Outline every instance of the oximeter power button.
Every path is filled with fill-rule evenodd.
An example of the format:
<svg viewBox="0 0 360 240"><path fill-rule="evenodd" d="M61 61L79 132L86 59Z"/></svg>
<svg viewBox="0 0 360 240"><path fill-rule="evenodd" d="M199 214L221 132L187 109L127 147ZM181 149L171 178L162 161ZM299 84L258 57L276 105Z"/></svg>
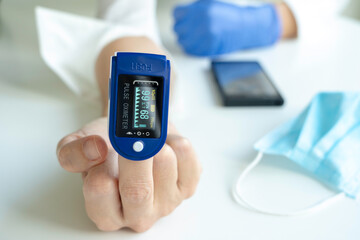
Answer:
<svg viewBox="0 0 360 240"><path fill-rule="evenodd" d="M144 146L143 142L141 141L136 141L133 145L133 150L136 152L141 152L143 150Z"/></svg>

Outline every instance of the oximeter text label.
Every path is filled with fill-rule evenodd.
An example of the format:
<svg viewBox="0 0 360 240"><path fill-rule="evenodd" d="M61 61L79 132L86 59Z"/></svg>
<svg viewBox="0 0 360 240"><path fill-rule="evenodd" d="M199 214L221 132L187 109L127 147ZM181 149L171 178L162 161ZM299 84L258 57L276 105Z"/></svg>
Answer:
<svg viewBox="0 0 360 240"><path fill-rule="evenodd" d="M122 120L122 129L128 129L129 125L129 121L128 123L129 117L129 105L128 101L130 100L130 83L124 83L123 94L124 104L123 102Z"/></svg>
<svg viewBox="0 0 360 240"><path fill-rule="evenodd" d="M132 70L135 71L146 71L151 72L152 70L152 64L148 64L136 62L132 62Z"/></svg>

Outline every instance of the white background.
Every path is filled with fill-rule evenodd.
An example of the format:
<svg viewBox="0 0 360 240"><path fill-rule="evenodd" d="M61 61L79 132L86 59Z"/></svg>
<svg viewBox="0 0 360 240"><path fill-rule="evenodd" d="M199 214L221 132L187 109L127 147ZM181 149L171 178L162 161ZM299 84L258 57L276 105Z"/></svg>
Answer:
<svg viewBox="0 0 360 240"><path fill-rule="evenodd" d="M243 209L234 202L230 194L230 189L237 175L256 154L252 147L254 142L273 128L300 112L318 91L335 90L360 90L360 22L343 18L330 23L319 31L318 36L304 36L298 40L282 42L275 47L236 54L227 58L234 59L259 60L272 78L286 100L284 107L256 108L222 108L209 70L209 61L184 55L176 44L171 29L171 4L162 0L159 16L164 43L174 56L178 75L171 112L171 118L182 132L192 141L202 162L204 170L198 190L194 197L186 201L171 215L161 220L146 233L138 234L125 230L109 233L99 232L86 216L81 189L81 179L79 175L65 172L58 164L55 154L56 142L65 134L75 130L101 114L99 104L86 102L74 96L56 76L45 65L39 56L33 8L36 4L85 15L94 15L94 1L44 1L26 1L4 0L0 5L0 239L187 239L360 239L360 203L350 199L340 201L323 211L307 216L290 218L266 216ZM264 207L280 210L292 210L304 207L333 193L311 178L300 168L287 159L267 156L262 163L247 179L244 191L253 202Z"/></svg>

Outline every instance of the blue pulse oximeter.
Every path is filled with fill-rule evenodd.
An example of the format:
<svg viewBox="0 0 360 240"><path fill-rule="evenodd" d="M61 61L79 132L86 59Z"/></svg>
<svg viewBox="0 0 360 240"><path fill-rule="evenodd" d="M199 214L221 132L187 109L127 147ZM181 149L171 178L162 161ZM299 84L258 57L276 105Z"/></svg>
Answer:
<svg viewBox="0 0 360 240"><path fill-rule="evenodd" d="M167 135L168 115L170 80L170 61L166 59L166 56L153 54L122 52L118 52L111 58L111 74L109 82L109 138L114 149L123 157L134 161L149 159L159 152L165 143Z"/></svg>

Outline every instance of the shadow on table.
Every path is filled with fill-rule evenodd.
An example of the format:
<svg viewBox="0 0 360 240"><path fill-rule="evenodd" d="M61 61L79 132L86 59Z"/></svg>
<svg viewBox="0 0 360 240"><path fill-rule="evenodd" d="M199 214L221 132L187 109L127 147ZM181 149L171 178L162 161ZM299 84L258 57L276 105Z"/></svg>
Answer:
<svg viewBox="0 0 360 240"><path fill-rule="evenodd" d="M209 90L211 93L213 104L217 107L224 107L222 101L219 88L217 85L216 81L212 72L210 66L208 70L207 68L204 72L204 74L208 82Z"/></svg>
<svg viewBox="0 0 360 240"><path fill-rule="evenodd" d="M29 196L28 200L24 200L19 201L20 205L16 208L28 218L34 219L36 221L43 222L44 227L51 225L55 225L66 228L69 228L81 231L97 231L97 229L93 223L88 218L86 214L82 192L82 184L80 174L74 174L62 173L56 178L48 178L48 181L41 186L47 186L35 192L36 196Z"/></svg>

